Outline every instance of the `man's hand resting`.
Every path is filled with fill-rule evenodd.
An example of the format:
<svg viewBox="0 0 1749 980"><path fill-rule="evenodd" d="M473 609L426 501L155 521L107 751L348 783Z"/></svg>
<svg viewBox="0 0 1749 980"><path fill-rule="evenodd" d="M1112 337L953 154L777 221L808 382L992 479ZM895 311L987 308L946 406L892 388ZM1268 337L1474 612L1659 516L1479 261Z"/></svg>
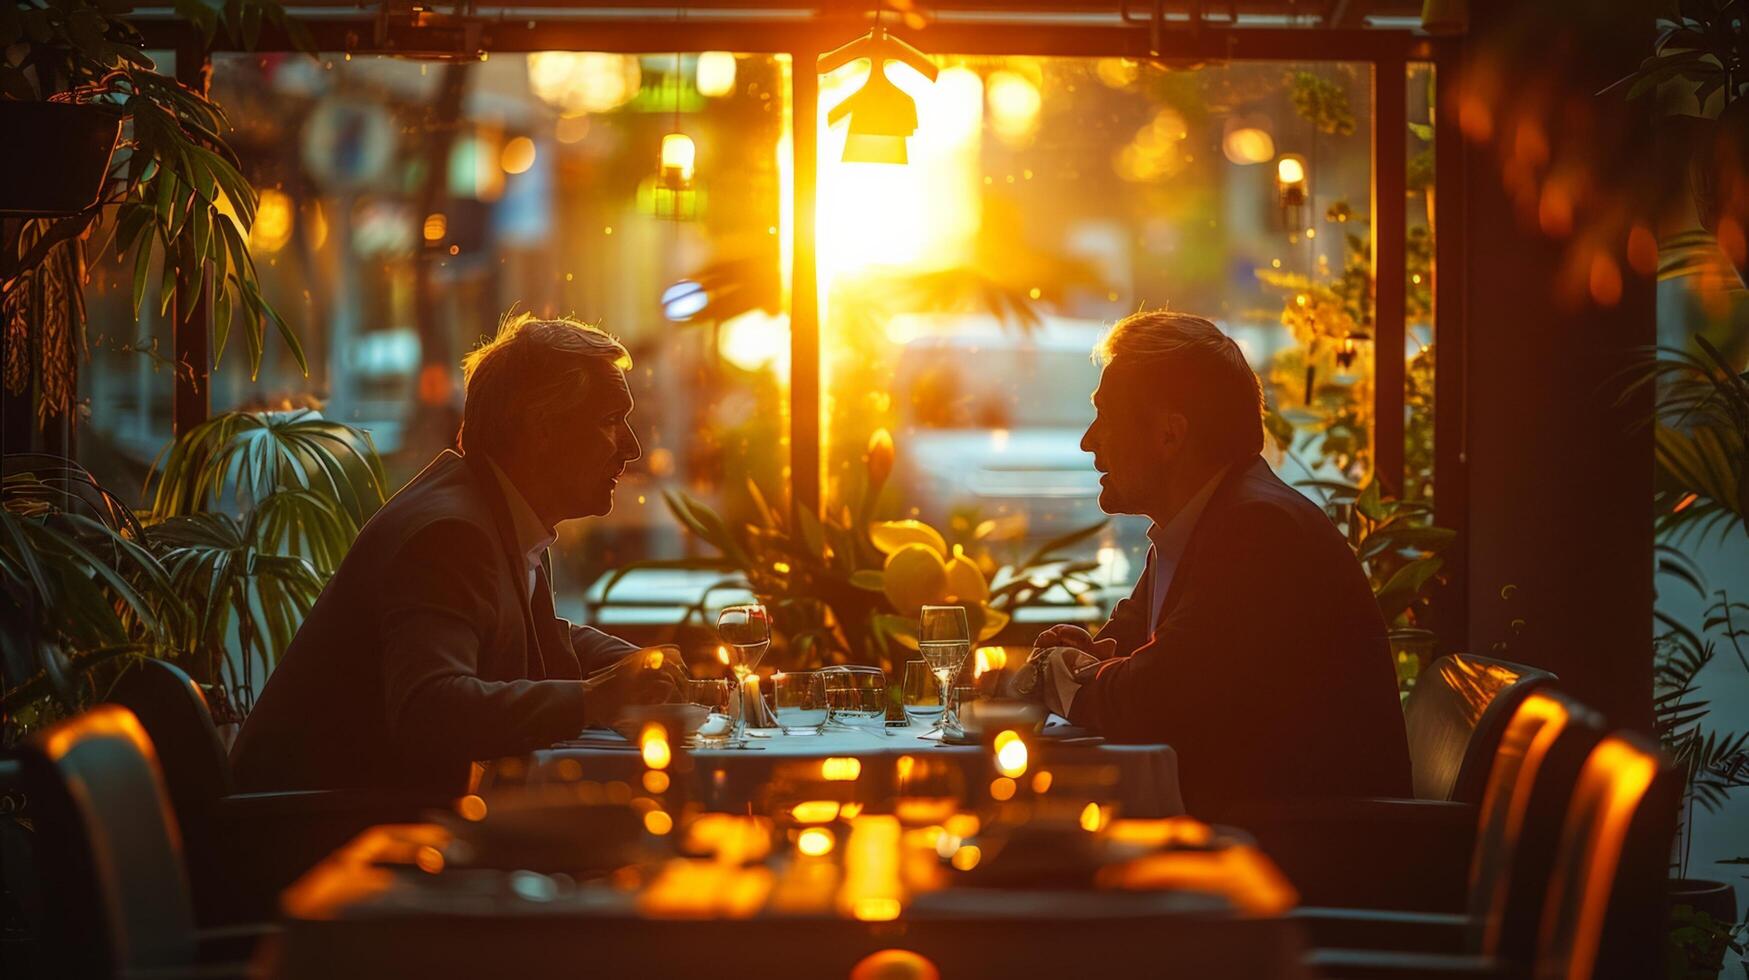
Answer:
<svg viewBox="0 0 1749 980"><path fill-rule="evenodd" d="M671 647L650 647L625 654L614 663L595 672L583 681L589 718L596 725L611 725L625 707L632 705L657 704L677 700L684 692L688 674L677 650Z"/></svg>
<svg viewBox="0 0 1749 980"><path fill-rule="evenodd" d="M1100 660L1109 659L1116 655L1117 641L1113 638L1096 640L1086 629L1078 625L1062 624L1047 629L1038 634L1029 660L1037 658L1042 652L1053 647L1071 647L1089 654Z"/></svg>

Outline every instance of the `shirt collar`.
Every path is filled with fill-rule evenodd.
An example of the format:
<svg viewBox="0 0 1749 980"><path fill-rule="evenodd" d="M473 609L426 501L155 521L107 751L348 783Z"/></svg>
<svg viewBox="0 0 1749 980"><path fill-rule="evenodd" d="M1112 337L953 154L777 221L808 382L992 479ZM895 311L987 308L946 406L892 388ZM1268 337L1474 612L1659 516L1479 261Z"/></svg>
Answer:
<svg viewBox="0 0 1749 980"><path fill-rule="evenodd" d="M1213 494L1230 467L1221 466L1165 526L1155 524L1150 526L1148 535L1156 550L1157 555L1171 559L1175 562L1181 556L1190 536Z"/></svg>
<svg viewBox="0 0 1749 980"><path fill-rule="evenodd" d="M556 540L556 532L552 528L544 526L529 503L509 477L495 461L488 458L491 469L500 485L509 508L518 551L523 554L530 567L538 565L543 554Z"/></svg>

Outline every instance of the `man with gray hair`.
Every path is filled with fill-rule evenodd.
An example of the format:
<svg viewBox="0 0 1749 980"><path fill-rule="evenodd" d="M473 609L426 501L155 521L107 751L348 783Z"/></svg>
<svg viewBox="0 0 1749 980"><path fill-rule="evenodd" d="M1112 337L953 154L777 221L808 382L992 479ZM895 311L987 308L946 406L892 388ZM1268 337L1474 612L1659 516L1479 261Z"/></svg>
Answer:
<svg viewBox="0 0 1749 980"><path fill-rule="evenodd" d="M1154 310L1118 322L1096 352L1104 368L1093 400L1097 415L1081 441L1101 475L1100 507L1108 513L1145 515L1153 521L1147 565L1133 593L1094 636L1078 626L1054 626L1037 637L1031 685L1052 709L1115 740L1170 743L1179 755L1181 786L1188 806L1199 815L1217 814L1225 804L1305 797L1407 796L1411 787L1406 737L1383 620L1363 571L1344 539L1318 507L1277 477L1263 457L1262 389L1236 343L1203 317Z"/></svg>
<svg viewBox="0 0 1749 980"><path fill-rule="evenodd" d="M444 796L467 791L472 761L527 752L577 734L588 724L610 724L624 704L665 701L684 680L684 669L672 652L649 650L556 617L545 557L559 521L608 514L619 475L642 452L627 420L633 404L624 372L631 362L624 347L596 327L569 320L542 320L526 314L505 319L495 337L467 357L461 452L444 451L368 521L270 678L232 751L238 788L249 791L384 786Z"/></svg>

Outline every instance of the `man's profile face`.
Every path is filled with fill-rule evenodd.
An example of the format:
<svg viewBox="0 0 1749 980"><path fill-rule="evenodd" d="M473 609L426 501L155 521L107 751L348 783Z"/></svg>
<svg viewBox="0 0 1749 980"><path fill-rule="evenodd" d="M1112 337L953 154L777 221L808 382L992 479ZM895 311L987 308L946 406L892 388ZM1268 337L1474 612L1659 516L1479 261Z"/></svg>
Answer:
<svg viewBox="0 0 1749 980"><path fill-rule="evenodd" d="M1169 420L1174 417L1158 409L1158 392L1145 399L1141 394L1142 380L1123 368L1107 364L1092 398L1096 416L1081 440L1081 449L1094 455L1094 467L1101 473L1099 505L1107 514L1143 514L1160 493L1163 478L1180 442L1174 439Z"/></svg>
<svg viewBox="0 0 1749 980"><path fill-rule="evenodd" d="M614 367L592 374L576 409L561 419L545 440L544 458L533 461L558 480L557 497L563 504L565 518L601 516L611 512L613 493L626 464L641 458L641 447L628 422L633 401L623 372Z"/></svg>

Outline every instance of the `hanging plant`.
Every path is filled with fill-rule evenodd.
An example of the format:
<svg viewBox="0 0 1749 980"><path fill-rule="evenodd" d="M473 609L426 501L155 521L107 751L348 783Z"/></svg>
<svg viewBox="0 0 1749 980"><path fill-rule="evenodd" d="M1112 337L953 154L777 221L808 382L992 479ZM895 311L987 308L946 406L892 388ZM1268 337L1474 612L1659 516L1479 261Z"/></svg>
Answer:
<svg viewBox="0 0 1749 980"><path fill-rule="evenodd" d="M221 109L204 95L161 73L143 50L143 36L123 19L132 6L120 0L26 0L0 7L0 129L14 134L17 119L41 115L42 103L62 103L95 109L121 128L95 202L71 212L45 216L37 206L14 203L0 235L0 305L7 317L5 384L14 393L32 395L40 422L68 413L74 396L72 368L84 346L87 243L102 232L99 254L113 246L118 257L132 260L132 309L137 319L154 272L158 275L157 312L166 314L180 298L187 303L210 282L216 359L222 356L235 318L241 317L252 377L258 372L270 322L302 370L308 370L299 340L264 296L246 243L258 200L224 134L231 128ZM209 40L222 26L240 43L251 46L263 21L276 23L306 52L311 41L274 0L233 0L220 8L193 0L176 6ZM30 156L33 169L52 173L65 166L66 146L36 145L8 152Z"/></svg>

